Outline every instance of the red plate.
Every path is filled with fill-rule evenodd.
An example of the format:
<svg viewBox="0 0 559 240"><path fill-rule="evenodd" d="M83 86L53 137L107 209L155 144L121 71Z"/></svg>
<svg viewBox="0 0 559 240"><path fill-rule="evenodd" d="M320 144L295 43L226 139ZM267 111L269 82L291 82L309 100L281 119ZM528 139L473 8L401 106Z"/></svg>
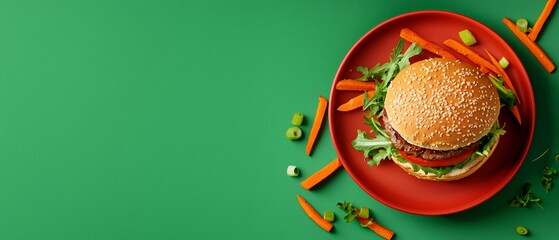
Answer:
<svg viewBox="0 0 559 240"><path fill-rule="evenodd" d="M475 20L455 13L440 11L420 11L397 16L382 23L371 30L354 45L342 62L335 77L330 96L329 115L330 131L336 151L348 173L361 188L378 201L397 210L420 215L441 215L459 212L473 207L487 200L503 188L517 172L526 157L533 137L535 120L535 102L529 78L521 62L509 45L491 29ZM468 28L476 37L478 41L472 48L481 55L488 59L483 49L488 49L498 60L504 55L510 62L507 72L513 81L521 102L519 109L522 119L522 126L517 123L509 110L501 109L500 122L506 122L507 133L501 139L495 152L482 168L465 179L449 182L432 182L417 179L407 174L391 161L383 161L379 166L369 167L364 161L362 153L353 149L350 142L356 137L358 129L369 131L370 127L364 124L362 111L340 112L335 109L359 92L338 91L333 88L339 80L359 77L360 73L356 72L356 67L360 65L369 67L388 61L390 53L400 39L399 30L405 27L409 28L428 39L443 46L442 42L449 37L459 40L458 32ZM413 61L436 56L424 51L420 56L414 57ZM456 56L465 61L468 61L456 52Z"/></svg>

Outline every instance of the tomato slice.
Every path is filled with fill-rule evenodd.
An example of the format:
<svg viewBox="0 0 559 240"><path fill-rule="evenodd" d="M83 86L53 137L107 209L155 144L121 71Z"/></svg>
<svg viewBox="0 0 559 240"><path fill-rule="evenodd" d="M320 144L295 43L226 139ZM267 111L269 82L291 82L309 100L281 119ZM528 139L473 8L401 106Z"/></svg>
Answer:
<svg viewBox="0 0 559 240"><path fill-rule="evenodd" d="M420 157L407 155L405 152L399 150L400 155L407 160L411 162L422 166L431 167L441 167L454 165L459 163L465 160L472 154L476 151L477 147L472 147L464 151L459 154L452 156L448 158L437 160L427 160Z"/></svg>

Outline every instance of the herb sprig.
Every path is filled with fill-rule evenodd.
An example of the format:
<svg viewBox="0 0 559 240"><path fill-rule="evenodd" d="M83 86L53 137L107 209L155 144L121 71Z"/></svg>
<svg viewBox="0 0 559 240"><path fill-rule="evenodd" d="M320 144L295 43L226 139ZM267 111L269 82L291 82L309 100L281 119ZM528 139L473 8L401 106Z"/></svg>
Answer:
<svg viewBox="0 0 559 240"><path fill-rule="evenodd" d="M556 168L549 166L549 162L548 165L543 168L541 173L542 175L541 184L546 192L547 193L549 193L553 187L553 181L558 174L558 170ZM542 158L549 150L550 149L546 149L543 153L533 160L531 161L534 162ZM559 154L555 154L555 160L557 160L559 164Z"/></svg>
<svg viewBox="0 0 559 240"><path fill-rule="evenodd" d="M529 207L531 203L536 203L539 207L543 209L542 205L540 203L542 199L532 192L531 185L530 183L525 183L523 186L522 191L516 195L514 199L509 202L509 206L514 208L523 207ZM559 171L555 168L551 166L547 165L542 169L541 174L542 176L541 181L541 185L548 194L551 191L554 185L553 182L555 178L559 175ZM546 149L543 153L533 160L531 161L534 162L540 159L547 153L549 149ZM559 162L559 154L555 154L555 159Z"/></svg>
<svg viewBox="0 0 559 240"><path fill-rule="evenodd" d="M530 183L525 183L523 186L522 191L518 194L516 195L514 199L509 202L509 206L513 207L514 208L522 207L524 208L529 207L531 203L537 204L540 208L544 209L543 208L540 204L541 198L536 195L536 194L532 192L531 185Z"/></svg>
<svg viewBox="0 0 559 240"><path fill-rule="evenodd" d="M546 166L542 171L542 179L541 183L547 193L549 193L553 187L553 182L554 178L558 175L558 170L552 167Z"/></svg>
<svg viewBox="0 0 559 240"><path fill-rule="evenodd" d="M348 223L352 221L356 218L358 214L356 209L357 208L353 207L352 203L344 201L343 203L339 202L335 205L340 209L342 210L347 214L343 217L347 224Z"/></svg>

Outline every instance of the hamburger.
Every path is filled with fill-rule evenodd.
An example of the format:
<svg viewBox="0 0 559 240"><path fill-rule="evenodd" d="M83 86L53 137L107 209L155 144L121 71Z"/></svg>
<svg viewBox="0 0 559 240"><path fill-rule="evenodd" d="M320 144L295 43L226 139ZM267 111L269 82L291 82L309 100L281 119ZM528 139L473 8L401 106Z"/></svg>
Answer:
<svg viewBox="0 0 559 240"><path fill-rule="evenodd" d="M479 71L476 67L464 62L443 58L431 58L416 62L400 70L386 89L386 95L381 116L386 134L392 144L393 148L389 157L400 167L409 174L420 179L435 181L449 181L456 180L469 176L480 168L489 158L498 144L499 136L505 132L499 128L498 120L501 104L498 91L487 76Z"/></svg>

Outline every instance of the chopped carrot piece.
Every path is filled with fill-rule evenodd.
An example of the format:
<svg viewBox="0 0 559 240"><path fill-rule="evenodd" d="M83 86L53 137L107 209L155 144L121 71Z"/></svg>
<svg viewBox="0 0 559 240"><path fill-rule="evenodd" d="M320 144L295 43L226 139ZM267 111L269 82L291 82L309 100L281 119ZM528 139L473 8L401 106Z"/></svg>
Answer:
<svg viewBox="0 0 559 240"><path fill-rule="evenodd" d="M509 19L505 17L503 21L505 24L520 40L540 62L547 71L551 73L555 70L555 66L552 61L540 47L540 46L531 39L524 33L519 31L514 22Z"/></svg>
<svg viewBox="0 0 559 240"><path fill-rule="evenodd" d="M492 72L497 73L498 71L495 66L475 52L466 46L459 42L453 39L448 39L443 42L444 46L445 45L468 58L470 60L477 65L485 67L492 71Z"/></svg>
<svg viewBox="0 0 559 240"><path fill-rule="evenodd" d="M538 35L550 14L557 1L558 0L548 0L542 11L540 15L534 24L531 31L528 35L529 38L533 41L535 41Z"/></svg>
<svg viewBox="0 0 559 240"><path fill-rule="evenodd" d="M325 113L327 108L328 100L322 96L319 96L319 101L316 112L314 120L311 129L306 147L306 153L310 156L312 150L318 134L320 130Z"/></svg>
<svg viewBox="0 0 559 240"><path fill-rule="evenodd" d="M389 240L393 237L395 233L391 230L381 225L373 219L371 218L362 218L356 217L356 221L357 219L361 224L366 225L367 225L368 228L376 233L380 236L384 238Z"/></svg>
<svg viewBox="0 0 559 240"><path fill-rule="evenodd" d="M328 164L321 169L316 172L300 183L302 187L308 190L309 190L316 185L325 179L338 169L341 165L341 163L338 158L336 158Z"/></svg>
<svg viewBox="0 0 559 240"><path fill-rule="evenodd" d="M371 81L362 81L351 79L349 79L339 80L335 87L336 90L340 90L359 91L368 91L375 90L376 88L376 83Z"/></svg>
<svg viewBox="0 0 559 240"><path fill-rule="evenodd" d="M303 197L297 194L296 195L299 203L303 209L306 214L318 225L325 230L329 232L330 232L333 227L333 224L324 219Z"/></svg>
<svg viewBox="0 0 559 240"><path fill-rule="evenodd" d="M365 94L363 93L349 100L345 103L341 105L336 109L339 111L350 111L359 108L363 106L363 102ZM368 93L367 93L369 98L373 96L374 92L375 91L368 91Z"/></svg>
<svg viewBox="0 0 559 240"><path fill-rule="evenodd" d="M426 39L420 35L413 31L407 28L403 28L400 32L400 36L406 40L410 42L414 43L418 45L424 49L435 54L444 58L455 59L457 59L453 54L447 51L443 48L429 40Z"/></svg>

